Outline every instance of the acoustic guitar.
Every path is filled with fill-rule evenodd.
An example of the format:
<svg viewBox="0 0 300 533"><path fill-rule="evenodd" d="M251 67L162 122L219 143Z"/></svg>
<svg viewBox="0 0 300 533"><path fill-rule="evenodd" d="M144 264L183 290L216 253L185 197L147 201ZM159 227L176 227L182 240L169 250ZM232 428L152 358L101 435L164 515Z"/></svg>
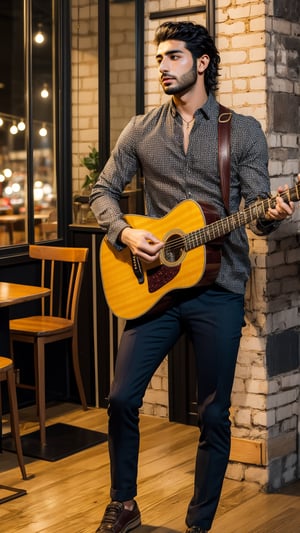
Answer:
<svg viewBox="0 0 300 533"><path fill-rule="evenodd" d="M107 237L103 239L100 250L100 263L102 280L105 297L110 308L116 316L126 319L138 318L148 312L153 312L168 295L172 291L212 283L216 277L220 266L221 254L221 247L224 237L233 230L263 216L269 208L275 207L277 194L268 198L256 201L245 209L221 219L217 215L215 209L208 204L199 204L193 200L185 200L181 202L166 215L161 218L154 218L141 215L127 214L123 217L131 227L149 231L164 243L158 260L154 263L148 263L131 253L130 249L126 247L120 251L108 242ZM300 201L300 183L294 187L283 191L280 195L285 202Z"/></svg>

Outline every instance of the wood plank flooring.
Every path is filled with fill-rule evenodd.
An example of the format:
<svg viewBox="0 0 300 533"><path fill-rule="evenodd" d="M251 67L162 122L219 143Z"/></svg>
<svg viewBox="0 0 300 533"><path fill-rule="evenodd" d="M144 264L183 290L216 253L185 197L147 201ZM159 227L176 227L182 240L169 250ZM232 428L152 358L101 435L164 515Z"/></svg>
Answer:
<svg viewBox="0 0 300 533"><path fill-rule="evenodd" d="M109 500L109 463L107 443L103 443L53 463L25 457L27 472L34 475L34 479L22 481L15 454L7 452L0 453L0 484L27 489L27 495L0 505L0 533L95 533L104 509ZM187 505L192 493L194 460L198 433L197 428L168 422L164 419L141 415L141 442L138 501L142 514L143 525L134 531L138 533L176 533L185 531L184 519ZM300 533L300 481L290 485L279 493L267 494L260 492L256 484L225 480L220 504L211 533ZM63 422L103 432L107 432L107 418L105 409L90 409L85 413L76 405L64 404L47 408L47 423ZM21 433L27 433L37 428L33 409L21 410Z"/></svg>

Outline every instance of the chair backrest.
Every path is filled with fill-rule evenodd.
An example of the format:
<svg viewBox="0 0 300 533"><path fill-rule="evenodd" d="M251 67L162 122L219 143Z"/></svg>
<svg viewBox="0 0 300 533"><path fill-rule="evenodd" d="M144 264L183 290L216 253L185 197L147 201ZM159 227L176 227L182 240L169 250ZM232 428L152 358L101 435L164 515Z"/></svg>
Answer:
<svg viewBox="0 0 300 533"><path fill-rule="evenodd" d="M57 225L57 221L50 222L46 221L48 222L41 222L40 225L40 234L42 239L45 240L49 238L56 237L57 235L57 231L58 227Z"/></svg>
<svg viewBox="0 0 300 533"><path fill-rule="evenodd" d="M41 260L41 286L46 287L51 289L50 296L42 299L41 306L42 315L51 315L60 316L71 320L76 324L78 309L79 297L85 264L88 256L88 248L61 247L55 246L29 245L29 257Z"/></svg>

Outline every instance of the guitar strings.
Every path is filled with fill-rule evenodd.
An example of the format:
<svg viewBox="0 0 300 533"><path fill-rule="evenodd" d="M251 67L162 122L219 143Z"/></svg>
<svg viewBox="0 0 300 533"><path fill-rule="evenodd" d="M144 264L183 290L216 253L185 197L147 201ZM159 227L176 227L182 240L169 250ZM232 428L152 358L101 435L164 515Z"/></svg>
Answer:
<svg viewBox="0 0 300 533"><path fill-rule="evenodd" d="M238 221L242 224L249 222L254 218L258 217L276 202L277 195L290 202L293 195L297 195L295 199L299 200L300 198L299 191L300 183L291 189L282 192L274 196L259 201L242 211L233 214L223 219L220 219L202 228L195 230L184 236L180 236L176 239L172 239L169 243L168 241L164 244L164 248L166 251L170 251L182 246L182 242L186 242L193 239L202 236L203 238L208 231L209 234L208 228L212 229L213 235L212 239L211 236L202 242L202 244L215 239L230 231L230 222L232 222L236 219L241 219ZM224 231L224 224L229 226ZM257 212L253 218L253 211ZM248 221L247 217L250 215L252 216Z"/></svg>

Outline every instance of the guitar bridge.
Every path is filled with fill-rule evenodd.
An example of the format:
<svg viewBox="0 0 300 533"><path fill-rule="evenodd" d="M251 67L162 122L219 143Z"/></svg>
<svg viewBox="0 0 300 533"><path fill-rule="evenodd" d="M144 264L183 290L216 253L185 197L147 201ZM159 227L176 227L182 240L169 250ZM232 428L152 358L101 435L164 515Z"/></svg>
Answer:
<svg viewBox="0 0 300 533"><path fill-rule="evenodd" d="M139 284L143 284L144 282L144 274L141 263L140 259L135 255L131 253L131 257L133 272L137 279Z"/></svg>

